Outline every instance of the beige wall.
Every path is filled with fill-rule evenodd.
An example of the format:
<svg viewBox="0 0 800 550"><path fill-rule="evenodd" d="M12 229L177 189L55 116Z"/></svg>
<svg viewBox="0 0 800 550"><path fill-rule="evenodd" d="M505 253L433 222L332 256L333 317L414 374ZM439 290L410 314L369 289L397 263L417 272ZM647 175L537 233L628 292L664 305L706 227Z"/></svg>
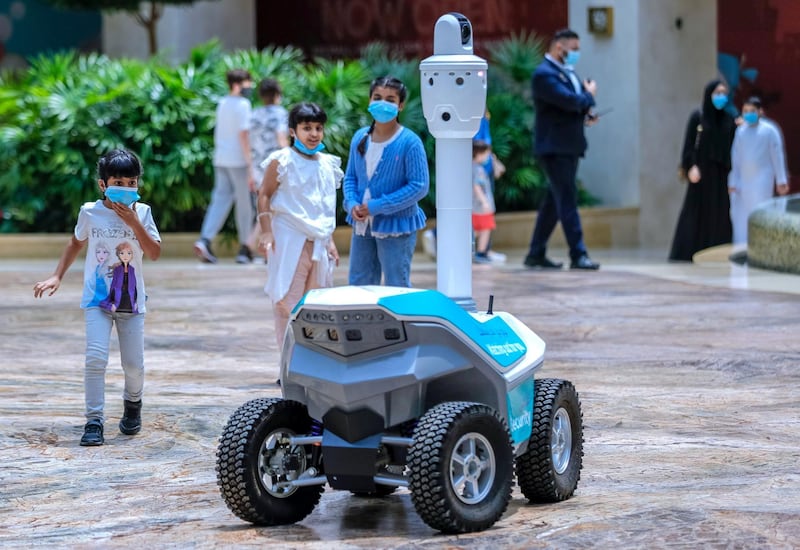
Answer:
<svg viewBox="0 0 800 550"><path fill-rule="evenodd" d="M637 205L639 201L639 190L636 158L640 155L640 143L637 130L640 124L640 91L638 85L640 67L637 46L639 1L624 0L603 2L601 5L614 7L614 34L610 37L597 37L588 32L587 7L599 4L585 0L571 0L570 5L570 26L581 36L581 58L576 67L577 74L583 79L591 78L597 82L596 109L614 108L612 112L601 118L598 124L585 130L589 148L579 168L579 177L585 186L607 206L626 206Z"/></svg>
<svg viewBox="0 0 800 550"><path fill-rule="evenodd" d="M581 77L595 79L598 84L597 104L599 109L613 106L614 110L586 132L590 148L579 169L579 177L590 192L599 197L605 206L640 206L639 243L644 246L668 248L684 192L676 176L680 149L686 122L691 110L699 105L702 88L716 73L716 0L571 0L569 10L570 25L581 37L581 60L576 68ZM591 34L588 29L588 7L611 6L614 10L614 34L608 37ZM683 19L679 30L674 22Z"/></svg>
<svg viewBox="0 0 800 550"><path fill-rule="evenodd" d="M642 147L639 162L640 208L640 239L643 245L670 245L686 188L678 180L677 171L687 120L692 110L700 107L703 87L717 75L717 0L640 0L648 6L639 15L640 75L639 86L642 99L647 98L648 103L642 102L640 138L648 146ZM682 29L676 29L675 20L679 17L683 20Z"/></svg>
<svg viewBox="0 0 800 550"><path fill-rule="evenodd" d="M192 48L215 37L219 39L225 49L250 48L256 44L255 19L255 0L219 0L215 1L199 1L192 5L167 7L158 25L158 40L159 48L168 60L174 63L184 62ZM123 13L103 15L103 48L105 53L113 57L127 57L144 58L148 56L148 45L146 32L131 16Z"/></svg>

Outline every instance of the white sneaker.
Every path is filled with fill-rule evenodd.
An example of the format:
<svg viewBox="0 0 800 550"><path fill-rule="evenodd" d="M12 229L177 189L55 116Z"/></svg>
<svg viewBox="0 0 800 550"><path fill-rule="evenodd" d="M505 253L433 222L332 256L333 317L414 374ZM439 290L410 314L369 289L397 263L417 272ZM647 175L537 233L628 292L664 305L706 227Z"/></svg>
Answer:
<svg viewBox="0 0 800 550"><path fill-rule="evenodd" d="M424 252L434 259L436 258L436 238L432 230L425 230L422 235L422 243Z"/></svg>
<svg viewBox="0 0 800 550"><path fill-rule="evenodd" d="M505 263L508 257L504 254L491 250L487 252L487 256L492 263Z"/></svg>
<svg viewBox="0 0 800 550"><path fill-rule="evenodd" d="M202 261L206 263L217 263L217 258L211 250L210 242L205 239L198 239L194 244L194 251L197 257Z"/></svg>

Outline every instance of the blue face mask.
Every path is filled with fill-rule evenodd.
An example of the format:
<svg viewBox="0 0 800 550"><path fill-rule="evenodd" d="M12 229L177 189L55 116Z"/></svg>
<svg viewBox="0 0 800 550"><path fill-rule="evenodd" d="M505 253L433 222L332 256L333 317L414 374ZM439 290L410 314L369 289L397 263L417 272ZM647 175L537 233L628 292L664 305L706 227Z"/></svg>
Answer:
<svg viewBox="0 0 800 550"><path fill-rule="evenodd" d="M133 205L134 202L141 198L136 188L123 187L119 186L107 186L105 190L105 197L112 201L123 204L129 207Z"/></svg>
<svg viewBox="0 0 800 550"><path fill-rule="evenodd" d="M579 61L580 55L580 50L568 50L564 62L564 64L568 66L574 66Z"/></svg>
<svg viewBox="0 0 800 550"><path fill-rule="evenodd" d="M727 95L723 94L712 94L711 100L713 104L716 109L720 110L725 107L728 101Z"/></svg>
<svg viewBox="0 0 800 550"><path fill-rule="evenodd" d="M756 125L759 119L759 116L757 112L747 112L742 115L743 118L745 122L749 125Z"/></svg>
<svg viewBox="0 0 800 550"><path fill-rule="evenodd" d="M312 149L310 149L303 144L300 140L295 138L293 145L298 151L307 155L311 156L325 149L325 145L322 143L320 143Z"/></svg>
<svg viewBox="0 0 800 550"><path fill-rule="evenodd" d="M375 120L380 123L387 123L396 118L399 112L399 108L397 104L382 100L376 100L371 102L368 108L368 112L372 115Z"/></svg>

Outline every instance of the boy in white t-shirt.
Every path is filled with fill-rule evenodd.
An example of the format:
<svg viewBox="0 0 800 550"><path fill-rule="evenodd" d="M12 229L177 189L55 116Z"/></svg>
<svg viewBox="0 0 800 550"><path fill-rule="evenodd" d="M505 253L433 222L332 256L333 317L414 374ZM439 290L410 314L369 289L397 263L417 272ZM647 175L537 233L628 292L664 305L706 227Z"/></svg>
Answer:
<svg viewBox="0 0 800 550"><path fill-rule="evenodd" d="M255 218L254 194L256 190L249 134L251 110L252 78L249 72L243 69L232 69L226 73L229 92L217 105L214 135L214 185L209 205L202 224L200 238L194 244L194 252L202 262L217 263L217 258L212 252L211 243L226 222L231 209L235 205L235 219L240 247L236 257L236 263L249 263L252 259L252 252L247 243Z"/></svg>
<svg viewBox="0 0 800 550"><path fill-rule="evenodd" d="M142 170L140 161L133 153L123 150L112 150L98 161L98 186L104 198L82 205L73 235L64 251L53 275L34 285L34 297L54 294L58 289L65 273L88 242L89 246L84 269L84 284L81 303L85 318L86 334L85 383L86 422L80 446L97 446L103 444L105 373L108 362L111 327L116 324L124 379L124 412L119 424L120 431L128 436L140 432L144 365L144 344L145 284L142 269L143 255L155 261L161 254L161 239L149 206L139 202L138 185Z"/></svg>

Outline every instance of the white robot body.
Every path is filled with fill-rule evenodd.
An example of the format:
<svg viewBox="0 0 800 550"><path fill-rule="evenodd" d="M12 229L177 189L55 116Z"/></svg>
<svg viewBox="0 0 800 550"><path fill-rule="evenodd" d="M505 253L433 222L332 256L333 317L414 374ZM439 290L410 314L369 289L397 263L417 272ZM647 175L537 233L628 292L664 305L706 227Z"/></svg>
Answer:
<svg viewBox="0 0 800 550"><path fill-rule="evenodd" d="M420 67L422 107L430 132L436 139L436 163L437 255L437 289L467 309L473 309L471 268L472 258L471 226L472 200L472 140L479 128L481 119L484 115L487 89L487 61L473 54L471 25L465 16L455 13L449 13L439 18L434 29L434 54L421 62Z"/></svg>

